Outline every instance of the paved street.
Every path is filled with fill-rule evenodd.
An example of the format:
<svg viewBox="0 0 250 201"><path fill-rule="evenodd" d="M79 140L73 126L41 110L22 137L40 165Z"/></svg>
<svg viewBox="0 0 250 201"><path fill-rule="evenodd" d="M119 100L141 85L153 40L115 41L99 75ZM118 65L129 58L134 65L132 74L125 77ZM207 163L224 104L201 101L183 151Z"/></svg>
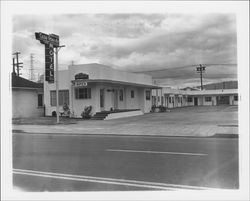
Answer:
<svg viewBox="0 0 250 201"><path fill-rule="evenodd" d="M130 190L165 190L188 189L198 189L217 188L236 189L239 187L238 172L238 138L204 138L170 137L134 136L91 135L41 134L35 134L13 133L13 167L14 169L13 180L15 188L21 189L27 191L100 191L121 190L125 191Z"/></svg>

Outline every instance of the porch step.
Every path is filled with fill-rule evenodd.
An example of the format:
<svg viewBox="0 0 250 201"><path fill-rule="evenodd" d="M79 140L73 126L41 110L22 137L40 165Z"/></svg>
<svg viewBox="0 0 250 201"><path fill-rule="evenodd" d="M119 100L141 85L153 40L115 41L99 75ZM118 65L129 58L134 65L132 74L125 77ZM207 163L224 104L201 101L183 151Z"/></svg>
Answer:
<svg viewBox="0 0 250 201"><path fill-rule="evenodd" d="M107 111L102 111L104 112L98 112L90 119L95 120L104 120L108 115L109 114L111 113Z"/></svg>
<svg viewBox="0 0 250 201"><path fill-rule="evenodd" d="M90 118L93 120L101 120L108 119L119 118L128 116L132 115L131 116L143 114L139 109L129 109L131 110L125 109L123 109L121 110L106 111L98 112L93 116Z"/></svg>

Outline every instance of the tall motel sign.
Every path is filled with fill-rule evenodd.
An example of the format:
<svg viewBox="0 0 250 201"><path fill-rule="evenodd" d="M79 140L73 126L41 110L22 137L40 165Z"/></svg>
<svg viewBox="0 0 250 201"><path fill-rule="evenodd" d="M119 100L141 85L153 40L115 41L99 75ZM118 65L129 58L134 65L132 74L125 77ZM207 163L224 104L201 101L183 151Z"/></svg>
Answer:
<svg viewBox="0 0 250 201"><path fill-rule="evenodd" d="M45 81L47 81L50 83L54 83L55 79L54 72L54 54L55 52L56 60L56 99L57 99L56 103L57 123L59 123L59 104L58 85L58 52L62 46L59 45L59 36L54 34L48 34L50 35L40 32L35 32L35 38L40 41L40 43L45 45Z"/></svg>

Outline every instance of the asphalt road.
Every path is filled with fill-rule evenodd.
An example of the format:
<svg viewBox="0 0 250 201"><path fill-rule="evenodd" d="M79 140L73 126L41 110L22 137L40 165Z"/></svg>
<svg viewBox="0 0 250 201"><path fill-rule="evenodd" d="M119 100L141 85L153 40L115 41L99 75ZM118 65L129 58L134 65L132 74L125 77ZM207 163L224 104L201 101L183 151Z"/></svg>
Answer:
<svg viewBox="0 0 250 201"><path fill-rule="evenodd" d="M203 189L217 188L222 189L235 189L239 188L238 145L238 138L193 138L171 137L128 136L76 135L40 134L31 134L13 133L13 183L16 188L28 191L107 191L150 190Z"/></svg>

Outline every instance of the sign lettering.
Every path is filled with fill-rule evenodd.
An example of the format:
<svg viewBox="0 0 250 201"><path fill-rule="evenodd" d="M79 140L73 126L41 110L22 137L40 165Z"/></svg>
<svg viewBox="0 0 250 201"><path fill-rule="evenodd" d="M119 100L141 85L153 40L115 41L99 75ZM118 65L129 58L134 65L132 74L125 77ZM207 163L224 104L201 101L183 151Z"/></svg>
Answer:
<svg viewBox="0 0 250 201"><path fill-rule="evenodd" d="M40 41L40 43L44 44L45 46L45 80L51 83L54 83L54 52L53 48L55 47L59 47L59 36L54 34L48 34L50 35L40 32L35 32L35 35L36 39Z"/></svg>
<svg viewBox="0 0 250 201"><path fill-rule="evenodd" d="M49 82L54 82L54 58L53 45L49 44L45 44L45 80Z"/></svg>
<svg viewBox="0 0 250 201"><path fill-rule="evenodd" d="M78 87L81 86L87 86L89 84L86 82L75 82L74 85Z"/></svg>
<svg viewBox="0 0 250 201"><path fill-rule="evenodd" d="M89 75L88 74L80 73L75 75L75 80L84 79L89 79Z"/></svg>
<svg viewBox="0 0 250 201"><path fill-rule="evenodd" d="M48 35L41 32L36 32L35 35L36 39L40 41L40 43L45 44L51 44L55 47L58 47L59 45L59 36L54 34L52 34Z"/></svg>

